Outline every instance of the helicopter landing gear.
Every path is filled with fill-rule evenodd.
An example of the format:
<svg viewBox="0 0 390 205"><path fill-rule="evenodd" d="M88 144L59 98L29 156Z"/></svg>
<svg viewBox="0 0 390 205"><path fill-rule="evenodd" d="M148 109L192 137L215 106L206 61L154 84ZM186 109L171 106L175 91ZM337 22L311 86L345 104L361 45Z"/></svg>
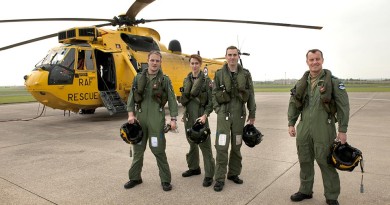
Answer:
<svg viewBox="0 0 390 205"><path fill-rule="evenodd" d="M79 114L94 114L95 113L95 109L81 109L79 112Z"/></svg>

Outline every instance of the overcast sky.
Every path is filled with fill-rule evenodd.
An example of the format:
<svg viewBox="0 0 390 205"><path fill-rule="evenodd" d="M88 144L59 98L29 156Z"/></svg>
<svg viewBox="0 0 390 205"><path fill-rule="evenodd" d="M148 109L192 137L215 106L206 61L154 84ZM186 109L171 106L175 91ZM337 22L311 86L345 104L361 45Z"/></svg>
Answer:
<svg viewBox="0 0 390 205"><path fill-rule="evenodd" d="M183 22L158 22L141 25L153 28L161 34L161 42L167 46L172 39L178 39L181 43L183 52L189 54L200 52L201 56L211 58L224 56L226 47L236 45L244 52L250 53L250 56L242 56L244 66L251 71L253 78L258 81L292 78L300 78L307 68L305 61L306 51L313 48L320 48L324 53L324 68L332 70L333 74L339 78L382 79L390 79L390 37L390 0L384 0L276 0L271 1L261 0L199 0L195 1L177 0L157 0L139 12L137 18L149 19L176 18L204 18L229 19L285 23L323 26L323 30L316 30L256 25L225 23ZM0 19L51 18L112 18L127 11L133 1L129 0L97 1L93 0L68 0L64 2L41 0L30 1L26 0L14 0L0 6ZM0 76L0 85L23 85L23 76L29 73L37 62L43 58L49 49L58 45L57 37L39 42L34 43L0 52L0 60L2 72ZM76 26L87 26L102 23L100 22L30 22L26 23L0 23L0 47L37 37L58 32Z"/></svg>

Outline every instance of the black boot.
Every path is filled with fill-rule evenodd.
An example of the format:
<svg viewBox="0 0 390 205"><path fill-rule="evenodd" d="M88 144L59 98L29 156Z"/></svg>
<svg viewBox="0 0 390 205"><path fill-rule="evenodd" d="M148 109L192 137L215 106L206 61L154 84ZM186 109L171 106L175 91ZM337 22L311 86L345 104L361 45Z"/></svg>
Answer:
<svg viewBox="0 0 390 205"><path fill-rule="evenodd" d="M305 199L310 199L312 198L312 194L304 194L300 192L298 192L292 195L291 196L290 198L291 200L296 202L301 201Z"/></svg>
<svg viewBox="0 0 390 205"><path fill-rule="evenodd" d="M224 182L222 181L216 181L216 184L214 186L214 191L218 192L222 191L224 186Z"/></svg>
<svg viewBox="0 0 390 205"><path fill-rule="evenodd" d="M164 191L168 191L172 190L172 185L170 183L166 182L162 182L161 185L162 183L162 187Z"/></svg>
<svg viewBox="0 0 390 205"><path fill-rule="evenodd" d="M131 180L127 182L124 186L125 189L129 189L135 187L137 185L142 183L142 179L138 180Z"/></svg>
<svg viewBox="0 0 390 205"><path fill-rule="evenodd" d="M199 167L198 169L192 170L190 169L182 173L182 176L185 177L189 177L195 175L199 175L201 174L201 170Z"/></svg>
<svg viewBox="0 0 390 205"><path fill-rule="evenodd" d="M213 181L213 178L207 177L205 177L203 181L203 185L204 187L208 187L212 185Z"/></svg>
<svg viewBox="0 0 390 205"><path fill-rule="evenodd" d="M243 184L243 180L238 177L238 175L231 175L233 176L228 176L227 179L232 180L234 183L239 184Z"/></svg>

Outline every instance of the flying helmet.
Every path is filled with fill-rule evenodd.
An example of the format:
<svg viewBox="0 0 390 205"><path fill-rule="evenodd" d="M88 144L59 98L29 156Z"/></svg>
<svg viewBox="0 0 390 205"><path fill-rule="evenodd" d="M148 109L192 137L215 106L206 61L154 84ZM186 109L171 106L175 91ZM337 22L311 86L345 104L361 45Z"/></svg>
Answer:
<svg viewBox="0 0 390 205"><path fill-rule="evenodd" d="M253 124L247 124L243 129L243 136L242 138L246 145L252 148L257 145L262 141L262 137L264 136L260 131L255 128Z"/></svg>
<svg viewBox="0 0 390 205"><path fill-rule="evenodd" d="M331 149L331 153L330 153L328 158L328 162L337 169L344 171L353 171L354 168L360 163L361 168L363 173L362 160L363 160L362 153L360 150L351 146L347 143L343 144L342 145L340 141L336 141L332 144Z"/></svg>
<svg viewBox="0 0 390 205"><path fill-rule="evenodd" d="M137 120L132 124L130 124L127 122L122 125L120 129L120 135L121 137L126 143L131 144L135 144L139 143L142 139L143 137L143 133L142 128Z"/></svg>
<svg viewBox="0 0 390 205"><path fill-rule="evenodd" d="M211 132L209 128L210 127L204 126L206 125L200 122L202 121L198 120L197 120L191 128L192 129L187 129L187 138L188 140L197 144L204 142L210 136Z"/></svg>

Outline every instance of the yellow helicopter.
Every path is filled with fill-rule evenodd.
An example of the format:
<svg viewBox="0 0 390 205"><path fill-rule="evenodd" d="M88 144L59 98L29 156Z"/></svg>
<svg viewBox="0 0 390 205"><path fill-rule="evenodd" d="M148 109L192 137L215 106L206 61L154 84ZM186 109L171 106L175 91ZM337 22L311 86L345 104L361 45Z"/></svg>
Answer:
<svg viewBox="0 0 390 205"><path fill-rule="evenodd" d="M137 14L155 0L136 0L130 7L126 13L112 19L60 18L30 19L0 20L0 23L11 22L40 21L107 21L108 23L85 27L76 27L48 35L0 48L0 51L57 36L60 46L51 49L43 59L37 64L30 74L25 76L25 87L37 101L49 107L66 111L80 112L82 114L93 114L96 108L105 106L110 114L126 112L126 103L135 75L147 67L147 56L150 50L158 50L163 54L162 71L170 77L177 98L181 96L180 90L183 80L191 70L188 63L190 55L182 53L180 42L176 40L172 40L167 47L160 42L160 34L152 28L140 27L139 24L162 21L200 21L219 22L242 23L315 29L319 29L323 27L302 25L238 20L208 19L160 19L148 20L135 18ZM212 80L216 71L225 63L219 59L203 58L203 66ZM107 29L103 26L117 26L117 30Z"/></svg>

